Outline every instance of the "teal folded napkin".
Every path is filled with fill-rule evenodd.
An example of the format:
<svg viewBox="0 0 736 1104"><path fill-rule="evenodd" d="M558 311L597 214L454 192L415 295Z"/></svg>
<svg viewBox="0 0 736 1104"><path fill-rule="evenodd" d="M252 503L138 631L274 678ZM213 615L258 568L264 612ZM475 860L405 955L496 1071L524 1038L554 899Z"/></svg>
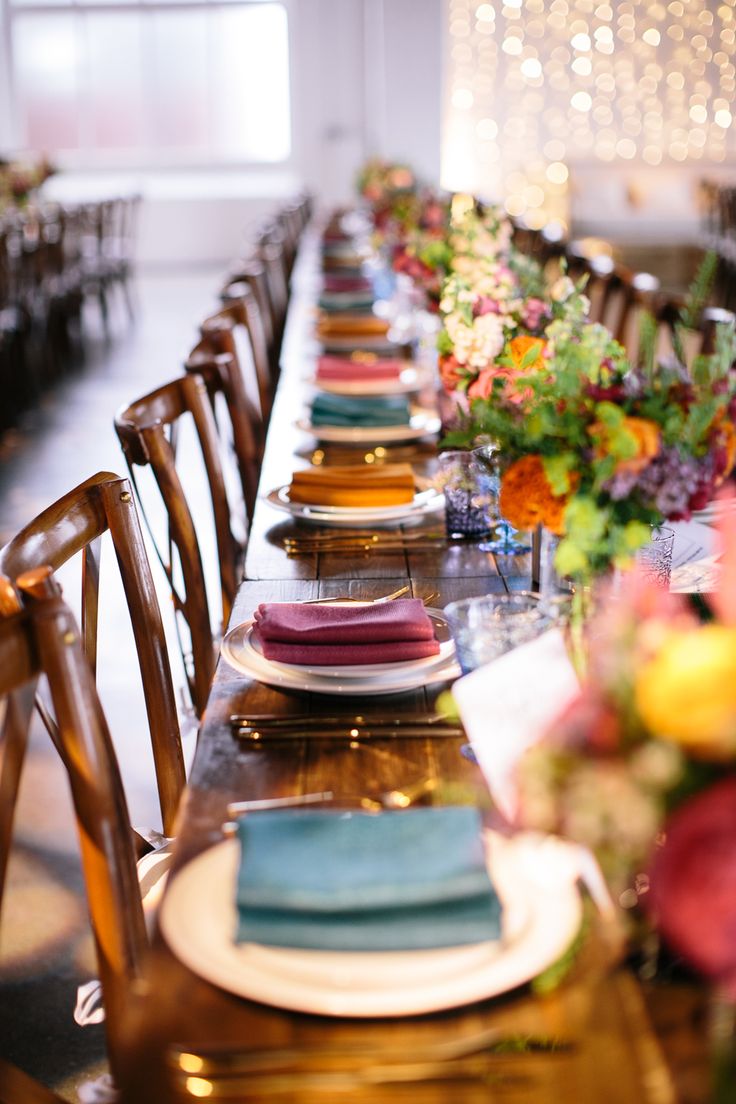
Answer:
<svg viewBox="0 0 736 1104"><path fill-rule="evenodd" d="M325 393L320 393L315 398L312 405L311 422L313 426L388 426L409 424L411 415L408 400L403 396L384 396L368 398L356 398Z"/></svg>
<svg viewBox="0 0 736 1104"><path fill-rule="evenodd" d="M319 307L327 313L339 313L343 312L371 314L375 298L371 289L367 291L347 292L323 292L318 301Z"/></svg>
<svg viewBox="0 0 736 1104"><path fill-rule="evenodd" d="M239 820L238 831L242 852L237 884L238 927L235 940L287 947L343 951L380 951L437 948L499 939L501 906L487 872L478 810L470 807L436 807L378 814L330 811L274 811L252 814Z"/></svg>

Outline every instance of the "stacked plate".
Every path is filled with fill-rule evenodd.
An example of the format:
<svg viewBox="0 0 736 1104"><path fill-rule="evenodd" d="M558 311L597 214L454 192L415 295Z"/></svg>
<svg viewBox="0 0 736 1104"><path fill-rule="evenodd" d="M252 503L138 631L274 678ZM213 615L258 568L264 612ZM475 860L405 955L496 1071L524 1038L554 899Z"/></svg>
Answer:
<svg viewBox="0 0 736 1104"><path fill-rule="evenodd" d="M428 408L413 407L408 424L375 426L365 425L348 426L338 425L322 425L314 426L308 418L300 419L297 423L298 428L311 434L319 440L330 443L381 444L421 439L436 433L441 429L441 422L435 411Z"/></svg>
<svg viewBox="0 0 736 1104"><path fill-rule="evenodd" d="M579 929L582 916L574 849L560 842L523 832L508 838L490 832L484 837L489 871L503 903L502 936L498 941L432 950L356 953L300 950L233 942L236 926L235 885L240 852L234 839L218 844L187 864L174 880L164 898L160 916L161 930L174 953L199 976L237 995L279 1007L337 1017L394 1017L426 1013L488 999L529 981L565 953Z"/></svg>
<svg viewBox="0 0 736 1104"><path fill-rule="evenodd" d="M418 391L422 386L417 368L409 362L396 378L371 379L370 377L355 379L321 379L314 375L309 382L319 390L333 394L349 396L369 396L407 394Z"/></svg>
<svg viewBox="0 0 736 1104"><path fill-rule="evenodd" d="M440 610L428 609L440 647L439 654L421 659L377 664L326 666L289 664L266 659L253 636L253 622L246 622L230 630L223 640L221 648L223 657L239 672L253 679L274 687L331 694L371 696L401 692L421 686L458 678L461 672L455 658L455 649L448 623Z"/></svg>
<svg viewBox="0 0 736 1104"><path fill-rule="evenodd" d="M445 501L442 493L433 488L416 492L412 502L395 506L375 507L347 507L317 506L291 502L289 498L289 484L274 489L267 497L268 502L273 506L290 514L296 519L310 523L339 528L364 528L385 527L417 521L444 508Z"/></svg>

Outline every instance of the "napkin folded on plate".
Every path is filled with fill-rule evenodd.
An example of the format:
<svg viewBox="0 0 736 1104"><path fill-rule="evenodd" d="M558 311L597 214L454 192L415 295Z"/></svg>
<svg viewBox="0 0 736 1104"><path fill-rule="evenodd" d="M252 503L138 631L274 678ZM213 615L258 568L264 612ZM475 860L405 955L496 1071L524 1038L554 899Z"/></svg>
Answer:
<svg viewBox="0 0 736 1104"><path fill-rule="evenodd" d="M435 636L433 623L420 599L397 599L385 603L337 605L300 603L263 603L255 610L252 637L266 659L302 665L333 666L386 663L419 659L438 654L441 649Z"/></svg>
<svg viewBox="0 0 736 1104"><path fill-rule="evenodd" d="M409 365L406 360L384 359L375 357L360 359L325 355L317 358L316 381L337 381L398 380L402 371Z"/></svg>
<svg viewBox="0 0 736 1104"><path fill-rule="evenodd" d="M263 812L241 818L237 827L242 850L237 885L238 926L235 940L287 947L339 951L394 951L446 947L499 939L501 906L486 869L479 811L470 807L435 807L374 815L331 811Z"/></svg>
<svg viewBox="0 0 736 1104"><path fill-rule="evenodd" d="M323 291L328 293L373 291L373 286L372 282L368 277L362 276L348 276L337 273L325 274L323 277Z"/></svg>
<svg viewBox="0 0 736 1104"><path fill-rule="evenodd" d="M364 465L338 465L327 468L319 466L294 473L289 489L289 501L297 503L338 507L368 508L407 504L413 502L415 491L414 474L410 464L388 464L375 468Z"/></svg>
<svg viewBox="0 0 736 1104"><path fill-rule="evenodd" d="M311 412L311 425L316 426L355 426L359 427L388 426L404 426L410 423L411 412L408 400L403 396L351 397L327 393L319 393L313 401Z"/></svg>
<svg viewBox="0 0 736 1104"><path fill-rule="evenodd" d="M371 289L364 291L355 291L323 292L320 296L318 302L319 307L327 314L342 314L354 311L362 316L367 316L372 310L375 297Z"/></svg>
<svg viewBox="0 0 736 1104"><path fill-rule="evenodd" d="M389 322L372 314L363 314L346 312L338 315L330 315L320 314L317 323L317 333L319 337L359 335L382 336L388 333Z"/></svg>

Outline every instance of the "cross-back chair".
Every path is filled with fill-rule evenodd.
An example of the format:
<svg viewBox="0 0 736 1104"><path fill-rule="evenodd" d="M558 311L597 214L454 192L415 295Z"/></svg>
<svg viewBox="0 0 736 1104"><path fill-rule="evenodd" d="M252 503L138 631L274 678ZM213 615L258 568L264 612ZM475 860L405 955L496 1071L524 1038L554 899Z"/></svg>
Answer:
<svg viewBox="0 0 736 1104"><path fill-rule="evenodd" d="M192 350L185 363L185 371L199 376L204 380L216 420L218 419L217 398L221 394L226 404L230 426L223 426L218 421L218 430L223 437L231 430L232 450L236 461L242 494L248 518L252 519L256 500L263 452L262 425L259 413L253 406L246 393L239 364L233 354L217 352L218 343L212 340L212 333L206 333Z"/></svg>
<svg viewBox="0 0 736 1104"><path fill-rule="evenodd" d="M204 708L215 665L214 637L220 634L211 621L202 557L192 510L177 464L177 446L182 423L187 419L193 425L202 455L212 511L218 563L223 625L227 623L238 584L241 578L245 540L235 535L235 522L238 517L245 523L245 507L234 508L228 493L220 453L221 445L205 381L201 376L191 373L166 384L118 411L114 423L135 486L137 468L150 467L166 512L166 541L164 545L153 536L154 525L149 525L159 559L169 582L176 612L187 625L192 655L183 647L193 705L199 715ZM139 489L139 501L145 518L147 503Z"/></svg>
<svg viewBox="0 0 736 1104"><path fill-rule="evenodd" d="M288 274L284 256L283 236L280 232L269 229L258 238L255 247L255 255L263 266L272 307L272 316L274 339L280 350L283 335L289 296L288 281Z"/></svg>
<svg viewBox="0 0 736 1104"><path fill-rule="evenodd" d="M223 294L230 284L244 282L248 285L254 295L260 311L262 325L272 368L272 372L277 371L278 361L278 352L275 335L275 309L272 299L264 265L254 255L235 261L230 267L223 289ZM276 368L273 367L274 356L276 360Z"/></svg>
<svg viewBox="0 0 736 1104"><path fill-rule="evenodd" d="M44 1086L8 1061L0 1058L0 1104L67 1104L64 1100L53 1091Z"/></svg>
<svg viewBox="0 0 736 1104"><path fill-rule="evenodd" d="M118 1045L125 1010L134 984L141 978L148 945L125 798L106 720L96 692L93 673L82 647L82 635L69 608L64 604L50 567L23 574L15 582L23 596L24 609L0 614L0 708L0 905L5 885L5 861L10 845L14 809L22 772L38 676L46 675L58 726L57 745L70 785L79 836L82 865L106 1011L106 1030L111 1069L114 1077L121 1067ZM53 1096L36 1094L35 1083L4 1064L0 1066L0 1100L9 1104L45 1104Z"/></svg>
<svg viewBox="0 0 736 1104"><path fill-rule="evenodd" d="M13 581L48 564L55 572L79 553L82 561L81 612L82 640L91 671L96 674L99 612L99 588L102 536L109 532L117 560L135 641L153 756L164 834L173 835L177 808L186 781L176 703L162 619L129 481L103 471L91 477L42 512L0 549L0 572ZM55 737L53 720L47 713L43 720Z"/></svg>
<svg viewBox="0 0 736 1104"><path fill-rule="evenodd" d="M230 353L239 362L244 378L245 389L259 413L265 431L270 415L273 401L274 383L265 335L257 302L247 283L241 281L228 284L220 293L221 305L220 309L206 318L200 326L200 336L210 337L217 352Z"/></svg>
<svg viewBox="0 0 736 1104"><path fill-rule="evenodd" d="M715 348L718 325L736 322L736 314L721 307L709 306L702 310L698 328L680 333L683 346L682 352L687 363L691 364L695 357L701 354L712 354ZM660 302L655 315L658 326L658 352L661 359L672 359L675 355L675 330L678 325L685 302L684 298L679 296L670 296Z"/></svg>

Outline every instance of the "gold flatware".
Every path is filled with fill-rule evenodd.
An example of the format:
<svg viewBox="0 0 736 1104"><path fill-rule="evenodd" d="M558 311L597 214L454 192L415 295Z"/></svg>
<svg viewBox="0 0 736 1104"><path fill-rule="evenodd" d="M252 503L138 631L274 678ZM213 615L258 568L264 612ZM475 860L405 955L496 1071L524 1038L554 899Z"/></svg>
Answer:
<svg viewBox="0 0 736 1104"><path fill-rule="evenodd" d="M380 604L392 601L402 596L411 590L408 584L391 593L374 599L357 598L350 596L337 596L306 600L300 604L321 604L341 602L364 604Z"/></svg>
<svg viewBox="0 0 736 1104"><path fill-rule="evenodd" d="M524 1087L533 1093L533 1078L531 1069L498 1068L498 1059L489 1056L466 1058L450 1061L429 1061L417 1063L378 1065L357 1069L313 1072L291 1071L257 1074L250 1073L242 1077L212 1077L186 1076L181 1079L179 1091L184 1093L184 1099L207 1099L213 1101L230 1101L299 1092L299 1099L308 1094L346 1093L381 1085L437 1082L446 1084L471 1081L492 1085ZM534 1075L543 1076L544 1070L534 1071Z"/></svg>
<svg viewBox="0 0 736 1104"><path fill-rule="evenodd" d="M293 807L306 805L319 804L332 801L334 796L331 790L311 793L260 799L247 800L230 803L227 808L228 816L235 817L251 812Z"/></svg>
<svg viewBox="0 0 736 1104"><path fill-rule="evenodd" d="M317 546L326 543L355 543L359 542L375 544L392 543L398 540L409 543L429 539L446 539L445 531L424 529L411 533L402 532L398 534L386 533L382 534L352 530L346 533L333 532L307 535L301 535L297 537L285 537L282 544L285 548L294 545L306 546L311 545Z"/></svg>
<svg viewBox="0 0 736 1104"><path fill-rule="evenodd" d="M448 547L447 541L443 540L428 542L418 542L414 543L398 542L394 544L385 543L381 544L360 542L355 544L338 544L304 548L297 545L290 546L286 551L288 558L297 558L318 553L324 555L346 555L350 556L369 555L388 555L412 552L441 550Z"/></svg>
<svg viewBox="0 0 736 1104"><path fill-rule="evenodd" d="M254 714L232 714L229 719L232 726L239 727L255 727L265 728L292 727L297 724L306 727L311 727L363 725L399 727L406 724L417 726L461 728L458 722L442 714L409 713L397 715L386 715L368 716L364 714L340 716L336 715L322 715L310 713L278 714Z"/></svg>
<svg viewBox="0 0 736 1104"><path fill-rule="evenodd" d="M397 728L374 726L360 728L355 726L331 727L320 730L311 729L307 731L302 727L272 729L250 728L242 726L233 732L240 740L256 745L278 741L293 741L308 737L313 740L345 740L352 742L392 739L451 739L466 736L462 728L439 728L431 726L420 726L414 727L404 726Z"/></svg>
<svg viewBox="0 0 736 1104"><path fill-rule="evenodd" d="M449 1061L486 1053L501 1054L528 1052L554 1052L572 1049L570 1044L556 1038L526 1034L508 1034L495 1027L481 1030L460 1038L440 1039L431 1042L378 1048L364 1045L352 1045L323 1047L314 1042L264 1050L234 1050L221 1047L192 1048L174 1047L167 1054L167 1064L179 1074L225 1077L241 1073L265 1071L296 1066L353 1065L364 1066L369 1063L384 1065L434 1061Z"/></svg>

